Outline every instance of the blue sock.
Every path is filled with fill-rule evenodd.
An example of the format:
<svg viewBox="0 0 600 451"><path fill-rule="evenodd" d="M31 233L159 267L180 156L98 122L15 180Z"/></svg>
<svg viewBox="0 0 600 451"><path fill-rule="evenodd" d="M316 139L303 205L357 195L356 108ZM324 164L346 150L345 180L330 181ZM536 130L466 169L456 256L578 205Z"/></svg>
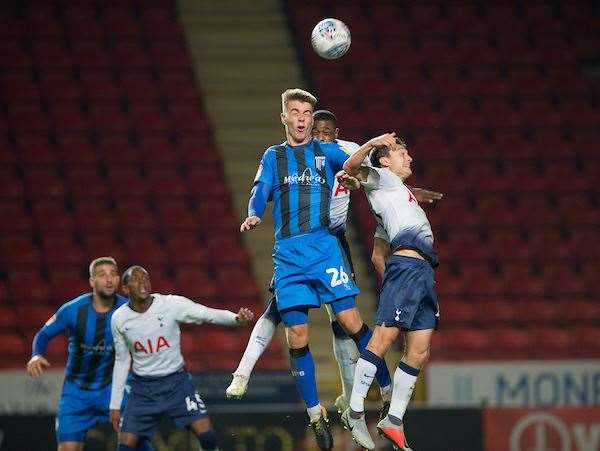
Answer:
<svg viewBox="0 0 600 451"><path fill-rule="evenodd" d="M117 451L135 451L135 447L130 447L132 446L122 444L118 444Z"/></svg>
<svg viewBox="0 0 600 451"><path fill-rule="evenodd" d="M202 450L207 451L212 451L217 449L217 442L216 435L212 429L198 435L197 436L201 446Z"/></svg>
<svg viewBox="0 0 600 451"><path fill-rule="evenodd" d="M291 367L293 376L294 376L298 390L308 409L319 404L319 400L317 391L314 361L308 345L298 349L289 349Z"/></svg>
<svg viewBox="0 0 600 451"><path fill-rule="evenodd" d="M139 440L137 447L134 449L137 451L154 451L154 448L150 439L145 437L140 437Z"/></svg>
<svg viewBox="0 0 600 451"><path fill-rule="evenodd" d="M355 342L359 352L362 356L366 349L366 347L370 340L373 334L371 329L365 324L363 324L362 328L356 333L350 336ZM390 386L391 382L390 374L386 364L383 358L381 358L376 362L377 369L376 378L381 388L384 387Z"/></svg>

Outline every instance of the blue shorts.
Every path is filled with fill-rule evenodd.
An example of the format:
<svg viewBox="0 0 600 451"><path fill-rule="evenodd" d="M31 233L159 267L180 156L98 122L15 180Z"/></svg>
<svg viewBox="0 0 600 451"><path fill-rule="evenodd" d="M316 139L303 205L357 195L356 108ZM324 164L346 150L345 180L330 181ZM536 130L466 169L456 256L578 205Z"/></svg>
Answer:
<svg viewBox="0 0 600 451"><path fill-rule="evenodd" d="M392 255L387 261L381 289L379 305L375 320L375 324L402 328L404 330L436 329L439 321L439 312L437 295L435 289L434 270L427 261L411 257Z"/></svg>
<svg viewBox="0 0 600 451"><path fill-rule="evenodd" d="M121 431L144 437L152 437L160 420L163 415L168 415L177 427L183 428L196 421L207 417L207 410L204 403L186 371L181 371L162 377L157 378L134 376L132 381L130 396L122 418Z"/></svg>
<svg viewBox="0 0 600 451"><path fill-rule="evenodd" d="M280 312L280 317L286 327L290 327L308 323L308 317L309 307L305 306L298 307L294 307ZM342 299L336 300L329 303L332 309L334 314L338 313L345 310L356 307L355 297L348 297Z"/></svg>
<svg viewBox="0 0 600 451"><path fill-rule="evenodd" d="M352 278L352 270L338 239L324 229L303 235L280 240L275 243L273 257L275 273L275 292L278 310L282 311L297 307L316 307L340 299L356 296L359 291Z"/></svg>
<svg viewBox="0 0 600 451"><path fill-rule="evenodd" d="M58 443L67 441L80 442L84 442L87 431L99 424L105 423L109 421L109 408L111 392L111 384L99 390L86 390L82 389L74 383L65 380L61 396L58 407L55 423L56 438ZM129 394L129 386L126 386L121 409L122 411L128 400Z"/></svg>

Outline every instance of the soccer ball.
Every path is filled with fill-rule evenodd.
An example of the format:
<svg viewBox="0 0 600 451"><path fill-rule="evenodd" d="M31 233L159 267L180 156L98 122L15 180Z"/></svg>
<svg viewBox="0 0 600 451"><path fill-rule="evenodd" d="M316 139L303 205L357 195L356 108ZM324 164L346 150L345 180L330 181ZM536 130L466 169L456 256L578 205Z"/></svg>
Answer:
<svg viewBox="0 0 600 451"><path fill-rule="evenodd" d="M318 55L326 59L337 59L344 55L348 50L351 44L351 36L348 27L340 20L332 18L328 18L319 22L314 28L311 35L311 43L313 48Z"/></svg>

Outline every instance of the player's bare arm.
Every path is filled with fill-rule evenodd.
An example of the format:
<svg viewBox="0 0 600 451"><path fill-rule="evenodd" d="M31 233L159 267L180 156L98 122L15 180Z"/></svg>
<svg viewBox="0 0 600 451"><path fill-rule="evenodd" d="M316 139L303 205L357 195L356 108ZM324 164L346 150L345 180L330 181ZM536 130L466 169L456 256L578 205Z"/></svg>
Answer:
<svg viewBox="0 0 600 451"><path fill-rule="evenodd" d="M409 187L414 196L419 203L432 203L442 199L444 195L443 193L420 188Z"/></svg>
<svg viewBox="0 0 600 451"><path fill-rule="evenodd" d="M41 355L34 355L27 364L27 371L29 375L33 378L37 378L41 376L43 372L44 367L51 367L50 363Z"/></svg>
<svg viewBox="0 0 600 451"><path fill-rule="evenodd" d="M368 167L362 166L364 160L375 147L382 146L393 146L396 141L396 136L395 131L391 133L387 133L371 139L360 147L356 152L347 159L343 166L344 171L349 175L354 177L363 182L367 181L369 171Z"/></svg>
<svg viewBox="0 0 600 451"><path fill-rule="evenodd" d="M390 247L389 242L383 239L376 236L374 239L372 255L371 260L374 267L377 272L382 279L385 271L385 265L386 261L390 254Z"/></svg>
<svg viewBox="0 0 600 451"><path fill-rule="evenodd" d="M120 410L116 410L112 409L110 411L110 420L113 428L115 432L119 432L119 425L121 417Z"/></svg>

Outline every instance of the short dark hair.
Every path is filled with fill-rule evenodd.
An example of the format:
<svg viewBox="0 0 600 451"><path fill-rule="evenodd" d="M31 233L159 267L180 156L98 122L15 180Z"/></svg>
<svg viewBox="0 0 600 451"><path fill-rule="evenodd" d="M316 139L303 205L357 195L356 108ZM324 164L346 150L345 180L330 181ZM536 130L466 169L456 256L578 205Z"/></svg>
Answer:
<svg viewBox="0 0 600 451"><path fill-rule="evenodd" d="M371 152L369 157L371 165L378 168L381 167L380 158L389 156L389 152L390 150L388 146L381 145L383 146L376 146ZM406 148L406 142L400 138L396 138L396 143Z"/></svg>
<svg viewBox="0 0 600 451"><path fill-rule="evenodd" d="M335 124L337 123L337 119L336 117L331 111L327 110L318 110L313 113L313 119L315 122L318 121L330 121L334 123Z"/></svg>
<svg viewBox="0 0 600 451"><path fill-rule="evenodd" d="M122 278L122 285L127 285L130 278L134 269L140 269L143 271L147 273L146 269L138 265L135 265L130 267L123 273Z"/></svg>

